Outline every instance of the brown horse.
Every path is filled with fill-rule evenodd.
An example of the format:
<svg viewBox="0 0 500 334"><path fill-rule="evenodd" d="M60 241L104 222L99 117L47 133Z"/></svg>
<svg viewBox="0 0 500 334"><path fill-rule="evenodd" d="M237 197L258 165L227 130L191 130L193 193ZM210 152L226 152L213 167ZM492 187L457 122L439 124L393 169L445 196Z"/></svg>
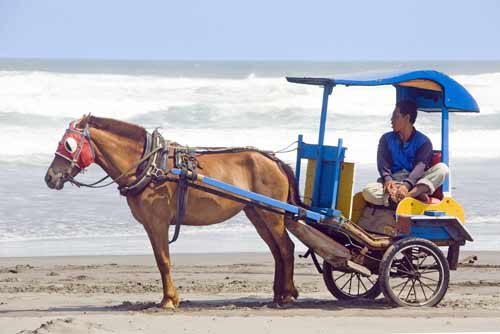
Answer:
<svg viewBox="0 0 500 334"><path fill-rule="evenodd" d="M88 115L70 125L46 174L45 180L49 188L62 189L64 183L94 161L113 179L125 173L117 182L121 187L133 183L136 179L134 164L141 159L145 145L147 133L145 129L139 126L112 119L100 118ZM285 228L285 216L195 189L189 188L186 212L183 221L183 225L201 226L215 224L227 220L243 210L269 248L275 260L275 269L273 290L275 303L279 305L290 303L299 296L293 282L294 262L294 245ZM197 160L205 175L239 187L283 201L298 202L298 195L292 169L288 165L256 150L245 150L235 153L198 154ZM172 279L169 249L169 225L175 223L177 182L165 182L160 184L151 183L141 192L135 195L126 195L128 204L135 219L143 225L149 237L162 280L163 288L163 298L159 306L169 309L175 309L179 304L179 296ZM168 165L172 168L172 162L169 158Z"/></svg>

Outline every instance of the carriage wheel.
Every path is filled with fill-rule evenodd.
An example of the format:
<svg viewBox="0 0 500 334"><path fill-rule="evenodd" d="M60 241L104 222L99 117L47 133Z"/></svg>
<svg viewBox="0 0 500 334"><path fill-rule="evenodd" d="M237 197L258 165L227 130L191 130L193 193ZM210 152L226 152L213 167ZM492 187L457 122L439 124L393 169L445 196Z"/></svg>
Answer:
<svg viewBox="0 0 500 334"><path fill-rule="evenodd" d="M387 249L382 259L380 266L380 286L384 295L391 303L401 306L435 306L440 302L446 293L449 282L449 266L447 261L443 254L437 246L429 240L418 238L406 238L396 242Z"/></svg>
<svg viewBox="0 0 500 334"><path fill-rule="evenodd" d="M329 291L339 300L371 299L375 299L381 292L378 282L378 275L375 274L369 277L364 276L358 273L352 272L347 272L336 270L331 264L324 260L323 267L323 279Z"/></svg>

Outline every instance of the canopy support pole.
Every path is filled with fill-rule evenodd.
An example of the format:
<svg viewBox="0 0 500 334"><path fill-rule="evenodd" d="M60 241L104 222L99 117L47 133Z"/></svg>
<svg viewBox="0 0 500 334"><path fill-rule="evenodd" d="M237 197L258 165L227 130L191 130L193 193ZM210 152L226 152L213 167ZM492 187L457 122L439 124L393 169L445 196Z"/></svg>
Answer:
<svg viewBox="0 0 500 334"><path fill-rule="evenodd" d="M318 143L319 149L318 156L316 164L313 190L312 203L313 206L318 205L319 199L319 193L321 178L322 166L323 154L324 148L323 150L325 132L327 116L328 102L329 97L332 93L333 85L325 85L324 87L322 105L320 124Z"/></svg>
<svg viewBox="0 0 500 334"><path fill-rule="evenodd" d="M446 106L442 106L442 124L441 128L442 132L441 134L442 140L441 148L442 154L442 162L449 166L449 112ZM451 193L449 181L449 174L445 180L442 186L443 193L447 193L451 197Z"/></svg>

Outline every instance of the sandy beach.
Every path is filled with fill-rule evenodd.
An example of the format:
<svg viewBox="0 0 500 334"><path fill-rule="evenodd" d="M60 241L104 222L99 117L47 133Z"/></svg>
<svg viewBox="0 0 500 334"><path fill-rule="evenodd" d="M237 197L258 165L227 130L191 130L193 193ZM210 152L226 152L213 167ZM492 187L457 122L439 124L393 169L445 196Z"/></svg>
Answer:
<svg viewBox="0 0 500 334"><path fill-rule="evenodd" d="M274 264L269 253L214 254L173 254L173 276L182 301L178 311L168 312L156 307L161 298L161 281L152 256L112 256L0 258L0 333L148 333L199 333L274 332L278 331L318 333L331 332L331 328L341 328L343 332L382 332L406 333L448 331L500 331L500 252L475 252L462 254L462 258L472 255L479 256L476 263L463 265L452 274L448 294L437 308L392 308L381 297L375 301L341 302L331 296L310 260L297 257L295 279L300 296L293 306L282 309L274 308L271 303Z"/></svg>

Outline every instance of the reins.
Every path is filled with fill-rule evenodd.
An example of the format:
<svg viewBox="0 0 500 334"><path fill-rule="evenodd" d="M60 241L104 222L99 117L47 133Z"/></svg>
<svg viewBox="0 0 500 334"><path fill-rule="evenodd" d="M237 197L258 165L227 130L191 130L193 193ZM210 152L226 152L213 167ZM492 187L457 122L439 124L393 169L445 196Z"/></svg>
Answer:
<svg viewBox="0 0 500 334"><path fill-rule="evenodd" d="M97 189L98 188L103 188L112 185L113 183L117 183L118 180L127 175L134 169L135 169L141 164L152 156L159 151L163 149L163 147L159 146L147 154L129 168L114 179L107 183L102 185L98 185L107 179L112 177L110 175L106 175L106 176L92 183L85 183L78 181L68 173L68 181L77 186L78 187L85 187Z"/></svg>

